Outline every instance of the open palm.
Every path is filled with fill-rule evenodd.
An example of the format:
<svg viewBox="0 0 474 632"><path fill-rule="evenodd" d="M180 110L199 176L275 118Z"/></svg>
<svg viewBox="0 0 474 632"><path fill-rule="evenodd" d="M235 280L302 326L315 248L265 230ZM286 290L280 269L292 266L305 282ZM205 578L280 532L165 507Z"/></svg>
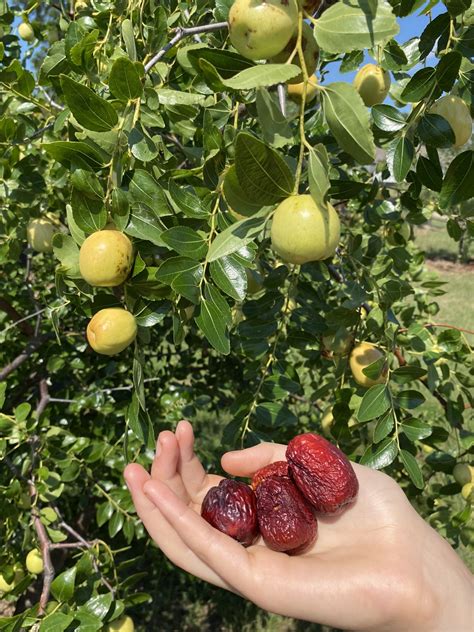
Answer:
<svg viewBox="0 0 474 632"><path fill-rule="evenodd" d="M201 503L209 488L218 484L222 477L206 473L194 451L194 439L191 424L182 421L174 433L165 430L159 437L157 452L150 474L137 464L128 465L125 474L137 512L150 535L173 563L200 578L241 595L267 610L289 616L352 630L442 630L432 618L436 608L436 597L427 578L436 571L440 555L453 556L451 548L417 516L397 483L382 473L354 464L360 488L357 501L338 517L318 516L318 537L313 547L303 555L291 557L268 549L261 539L248 549L212 527L200 517ZM224 454L221 465L230 475L249 477L260 467L285 458L286 445L265 443L248 449Z"/></svg>

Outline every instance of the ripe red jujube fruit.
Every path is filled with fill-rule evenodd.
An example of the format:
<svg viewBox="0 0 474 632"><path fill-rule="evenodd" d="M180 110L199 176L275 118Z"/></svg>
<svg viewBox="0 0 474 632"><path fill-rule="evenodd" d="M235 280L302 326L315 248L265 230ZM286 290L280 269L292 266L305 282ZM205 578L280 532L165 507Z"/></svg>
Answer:
<svg viewBox="0 0 474 632"><path fill-rule="evenodd" d="M287 461L276 461L265 466L257 471L252 477L251 486L253 490L256 490L260 483L271 476L285 477L289 478L289 467Z"/></svg>
<svg viewBox="0 0 474 632"><path fill-rule="evenodd" d="M287 446L286 455L289 465L291 477L303 495L312 505L317 512L328 514L336 514L341 512L345 506L353 502L358 494L358 481L351 464L346 456L341 450L321 436L311 433L306 433L293 438Z"/></svg>
<svg viewBox="0 0 474 632"><path fill-rule="evenodd" d="M257 508L255 494L249 486L241 482L229 479L223 479L218 485L209 489L203 501L201 509L201 516L215 528L236 540L246 547L254 543L258 536Z"/></svg>
<svg viewBox="0 0 474 632"><path fill-rule="evenodd" d="M310 506L291 480L285 476L270 476L259 483L256 489L258 524L265 543L271 550L288 553L292 555L301 553L308 549L315 541L317 534L317 521Z"/></svg>

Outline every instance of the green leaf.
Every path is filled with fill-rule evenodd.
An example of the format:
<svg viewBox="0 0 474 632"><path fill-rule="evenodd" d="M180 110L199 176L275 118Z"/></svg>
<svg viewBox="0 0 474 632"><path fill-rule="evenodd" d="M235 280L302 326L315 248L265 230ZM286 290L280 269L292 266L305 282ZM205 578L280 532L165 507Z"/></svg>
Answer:
<svg viewBox="0 0 474 632"><path fill-rule="evenodd" d="M404 433L410 441L415 441L424 439L428 437L432 434L432 430L431 426L425 423L418 419L410 419L408 420L404 420L400 426L400 430L404 432Z"/></svg>
<svg viewBox="0 0 474 632"><path fill-rule="evenodd" d="M91 171L96 171L101 169L105 162L101 154L90 145L84 142L70 141L59 141L50 143L44 143L41 147L56 160L69 169L77 167Z"/></svg>
<svg viewBox="0 0 474 632"><path fill-rule="evenodd" d="M461 53L455 51L451 51L441 57L440 61L436 69L436 81L441 90L448 93L452 88L457 79L461 65L462 57Z"/></svg>
<svg viewBox="0 0 474 632"><path fill-rule="evenodd" d="M410 366L406 365L398 368L391 373L391 377L399 383L404 384L424 377L427 373L426 369L416 366Z"/></svg>
<svg viewBox="0 0 474 632"><path fill-rule="evenodd" d="M127 423L137 439L143 444L149 448L154 449L155 440L153 426L149 414L141 408L137 394L133 393L131 402L128 407L126 417ZM123 514L115 513L109 522L109 532L112 538L122 528L123 522ZM122 518L121 523L118 517Z"/></svg>
<svg viewBox="0 0 474 632"><path fill-rule="evenodd" d="M227 305L228 312L222 310L222 303L217 301L218 291L210 286L206 286L206 295L201 301L199 315L195 317L196 324L210 343L216 350L225 355L230 354L230 346L228 330L228 326L230 311Z"/></svg>
<svg viewBox="0 0 474 632"><path fill-rule="evenodd" d="M446 119L439 115L429 113L422 117L417 127L417 132L420 138L425 143L437 147L449 147L453 145L455 141L455 136L454 132Z"/></svg>
<svg viewBox="0 0 474 632"><path fill-rule="evenodd" d="M387 437L387 436L392 430L394 426L394 419L391 409L378 420L378 421L374 431L373 439L374 443L378 443Z"/></svg>
<svg viewBox="0 0 474 632"><path fill-rule="evenodd" d="M456 16L468 10L471 6L471 0L444 0L444 3L448 9L450 16Z"/></svg>
<svg viewBox="0 0 474 632"><path fill-rule="evenodd" d="M184 226L177 226L164 231L161 235L162 241L179 254L193 259L200 260L205 257L207 250L207 244L201 236L192 228Z"/></svg>
<svg viewBox="0 0 474 632"><path fill-rule="evenodd" d="M122 33L122 37L124 41L126 50L129 57L132 61L136 61L137 57L133 25L133 24L129 18L123 20L121 27Z"/></svg>
<svg viewBox="0 0 474 632"><path fill-rule="evenodd" d="M130 213L129 222L124 232L131 236L148 241L159 246L164 246L161 236L166 228L155 213L146 206L141 205L134 205Z"/></svg>
<svg viewBox="0 0 474 632"><path fill-rule="evenodd" d="M412 103L420 101L430 93L436 82L436 69L430 67L426 67L415 73L403 90L400 97L403 102L412 102Z"/></svg>
<svg viewBox="0 0 474 632"><path fill-rule="evenodd" d="M396 402L400 408L407 409L413 409L421 405L425 402L425 398L422 393L414 390L407 390L399 393L396 398Z"/></svg>
<svg viewBox="0 0 474 632"><path fill-rule="evenodd" d="M235 165L232 165L226 172L224 180L223 191L226 202L231 209L236 212L247 217L250 217L256 213L262 208L262 204L254 202L247 194L245 189L240 184L237 175Z"/></svg>
<svg viewBox="0 0 474 632"><path fill-rule="evenodd" d="M230 79L222 79L223 86L235 90L248 90L270 86L280 83L284 83L301 73L301 69L297 66L293 64L274 64L268 63L264 65L259 65L245 69Z"/></svg>
<svg viewBox="0 0 474 632"><path fill-rule="evenodd" d="M398 452L396 443L394 439L388 437L375 446L373 445L368 447L365 452L360 461L360 463L373 469L382 469L390 465L395 460Z"/></svg>
<svg viewBox="0 0 474 632"><path fill-rule="evenodd" d="M218 234L211 244L208 251L207 258L209 262L214 261L224 256L229 255L239 250L250 242L261 232L266 221L266 217L256 216L251 218L239 221L231 225L221 233Z"/></svg>
<svg viewBox="0 0 474 632"><path fill-rule="evenodd" d="M285 406L278 402L263 402L256 407L255 416L258 424L263 426L277 428L284 428L290 426L296 426L298 422L298 418Z"/></svg>
<svg viewBox="0 0 474 632"><path fill-rule="evenodd" d="M266 89L262 88L257 91L256 102L258 116L264 140L269 144L276 148L282 147L293 143L293 134L287 118L282 113L275 95L270 94Z"/></svg>
<svg viewBox="0 0 474 632"><path fill-rule="evenodd" d="M135 126L128 135L128 142L130 150L134 157L141 161L146 163L151 161L157 157L159 152L156 144L141 124L138 121Z"/></svg>
<svg viewBox="0 0 474 632"><path fill-rule="evenodd" d="M329 180L329 160L326 148L321 144L317 144L309 154L308 174L309 186L311 194L317 203L324 205L326 202L326 197L331 184Z"/></svg>
<svg viewBox="0 0 474 632"><path fill-rule="evenodd" d="M113 599L113 595L109 593L94 596L86 602L83 607L88 612L96 617L100 620L103 620L109 611L112 605Z"/></svg>
<svg viewBox="0 0 474 632"><path fill-rule="evenodd" d="M359 422L363 422L371 420L382 415L390 408L391 404L390 394L388 388L383 384L379 384L373 386L367 390L360 404L357 414L357 418Z"/></svg>
<svg viewBox="0 0 474 632"><path fill-rule="evenodd" d="M182 213L187 217L199 219L206 219L209 215L209 210L201 201L193 187L180 187L172 180L170 180L168 191L170 202L177 213Z"/></svg>
<svg viewBox="0 0 474 632"><path fill-rule="evenodd" d="M114 63L110 72L109 79L109 86L110 90L115 97L119 99L128 100L136 99L142 95L143 91L143 87L137 65L126 57L119 57Z"/></svg>
<svg viewBox="0 0 474 632"><path fill-rule="evenodd" d="M474 196L474 152L470 150L463 152L454 158L448 168L443 181L439 199L439 204L440 208L445 209L450 208Z"/></svg>
<svg viewBox="0 0 474 632"><path fill-rule="evenodd" d="M400 452L400 458L406 470L409 475L411 480L415 486L419 489L423 489L424 485L423 476L420 468L415 458L411 453L407 451L402 449Z"/></svg>
<svg viewBox="0 0 474 632"><path fill-rule="evenodd" d="M144 203L158 217L162 217L171 214L168 204L165 192L162 188L156 181L150 173L142 169L137 169L134 173L129 185L128 196L132 207L137 203Z"/></svg>
<svg viewBox="0 0 474 632"><path fill-rule="evenodd" d="M71 177L71 182L74 188L87 196L98 200L102 200L104 196L104 190L97 176L89 171L81 169L76 169Z"/></svg>
<svg viewBox="0 0 474 632"><path fill-rule="evenodd" d="M72 209L72 214L75 222L78 227L87 234L100 230L107 224L107 212L101 198L93 198L73 188L70 204Z"/></svg>
<svg viewBox="0 0 474 632"><path fill-rule="evenodd" d="M381 64L384 69L395 71L403 70L408 63L408 60L404 50L401 47L395 40L390 40L383 50L383 56Z"/></svg>
<svg viewBox="0 0 474 632"><path fill-rule="evenodd" d="M43 619L39 628L39 632L63 632L71 625L75 618L71 615L60 612L55 612L47 616Z"/></svg>
<svg viewBox="0 0 474 632"><path fill-rule="evenodd" d="M443 174L440 165L423 156L419 156L416 168L416 172L417 176L423 185L433 191L439 192L441 190L443 178Z"/></svg>
<svg viewBox="0 0 474 632"><path fill-rule="evenodd" d="M404 128L406 124L406 119L403 113L390 105L380 104L374 106L371 111L375 125L380 129L387 132L396 132Z"/></svg>
<svg viewBox="0 0 474 632"><path fill-rule="evenodd" d="M116 112L112 105L100 97L87 87L71 79L65 75L61 75L60 79L64 97L68 106L78 123L87 129L99 132L103 132L111 130L118 122L118 117Z"/></svg>
<svg viewBox="0 0 474 632"><path fill-rule="evenodd" d="M79 269L79 250L75 242L71 236L60 233L56 233L53 238L52 242L54 254L61 263L66 275L73 278L79 278L81 277Z"/></svg>
<svg viewBox="0 0 474 632"><path fill-rule="evenodd" d="M375 4L369 0L357 0L353 2L346 0L330 7L318 18L314 30L314 34L319 47L329 53L342 53L371 48L394 37L400 30L389 3L385 0L379 0Z"/></svg>
<svg viewBox="0 0 474 632"><path fill-rule="evenodd" d="M341 148L348 153L360 164L371 164L375 157L375 146L372 132L370 128L370 120L368 111L358 93L352 85L341 82L337 82L327 85L322 93L324 114L329 127Z"/></svg>
<svg viewBox="0 0 474 632"><path fill-rule="evenodd" d="M247 285L246 270L242 264L240 264L236 258L231 255L222 257L215 261L211 261L210 270L212 278L216 284L224 293L238 301L243 301L245 297Z"/></svg>
<svg viewBox="0 0 474 632"><path fill-rule="evenodd" d="M387 161L389 169L396 182L401 182L405 180L414 158L414 147L412 142L405 136L401 136L393 141L387 148Z"/></svg>
<svg viewBox="0 0 474 632"><path fill-rule="evenodd" d="M294 178L287 164L277 152L263 142L247 132L241 132L236 136L235 149L235 164L238 181L248 197L256 203L263 205L271 205L289 196L292 192L294 184Z"/></svg>
<svg viewBox="0 0 474 632"><path fill-rule="evenodd" d="M76 567L74 566L57 576L51 584L51 592L57 601L65 602L69 601L73 596L75 587Z"/></svg>

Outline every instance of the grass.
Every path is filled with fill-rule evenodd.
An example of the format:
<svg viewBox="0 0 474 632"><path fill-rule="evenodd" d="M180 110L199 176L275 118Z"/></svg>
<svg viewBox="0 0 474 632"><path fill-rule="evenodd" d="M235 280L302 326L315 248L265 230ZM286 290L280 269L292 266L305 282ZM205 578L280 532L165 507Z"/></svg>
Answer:
<svg viewBox="0 0 474 632"><path fill-rule="evenodd" d="M474 292L474 241L472 241L468 249L468 255L471 263L459 264L455 263L458 252L458 244L448 235L444 220L440 218L431 221L428 228L421 228L416 231L415 239L417 246L425 252L429 269L437 274L440 279L447 282L444 288L446 293L435 299L440 308L439 313L432 317L433 322L444 323L474 331L474 310L470 309ZM469 335L468 339L470 343L474 342L474 335Z"/></svg>

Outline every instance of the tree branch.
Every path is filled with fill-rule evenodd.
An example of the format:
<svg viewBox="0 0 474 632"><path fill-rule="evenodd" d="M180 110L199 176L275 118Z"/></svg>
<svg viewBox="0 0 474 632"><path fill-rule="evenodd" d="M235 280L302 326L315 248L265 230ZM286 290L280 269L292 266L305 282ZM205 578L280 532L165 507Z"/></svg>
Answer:
<svg viewBox="0 0 474 632"><path fill-rule="evenodd" d="M34 336L34 330L32 326L24 320L14 307L4 298L0 298L0 310L6 313L18 326L21 331L26 335L30 337Z"/></svg>
<svg viewBox="0 0 474 632"><path fill-rule="evenodd" d="M50 336L39 336L34 338L28 343L23 352L19 355L10 363L3 368L0 372L0 382L4 381L5 379L34 353Z"/></svg>
<svg viewBox="0 0 474 632"><path fill-rule="evenodd" d="M221 22L219 23L209 24L200 26L185 28L179 27L175 30L175 34L172 39L147 62L144 67L146 72L150 71L156 63L161 60L168 51L180 41L185 38L203 33L216 31L224 28L228 28L228 22Z"/></svg>

